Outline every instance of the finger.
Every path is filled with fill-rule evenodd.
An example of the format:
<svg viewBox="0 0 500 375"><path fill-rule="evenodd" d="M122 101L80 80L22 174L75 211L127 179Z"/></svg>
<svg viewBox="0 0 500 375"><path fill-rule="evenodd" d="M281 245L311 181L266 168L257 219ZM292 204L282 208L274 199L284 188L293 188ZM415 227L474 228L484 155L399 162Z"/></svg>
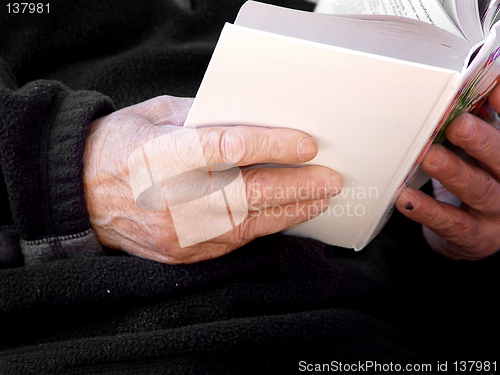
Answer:
<svg viewBox="0 0 500 375"><path fill-rule="evenodd" d="M247 242L255 238L279 232L290 227L316 217L328 208L329 202L328 198L323 200L302 201L280 206L274 206L259 210L250 212L249 216L239 225L234 230L223 235L217 238L220 242L235 243Z"/></svg>
<svg viewBox="0 0 500 375"><path fill-rule="evenodd" d="M199 128L198 132L204 154L208 161L212 163L228 163L239 166L244 166L259 163L269 163L290 164L308 161L314 158L319 150L313 138L302 132L296 130L280 128L269 128L245 126L235 126L233 127L219 127Z"/></svg>
<svg viewBox="0 0 500 375"><path fill-rule="evenodd" d="M240 247L258 237L279 232L292 226L313 218L328 208L329 199L321 200L298 202L292 204L281 206L275 206L262 210L251 212L247 219L231 231L216 237L206 242L189 247L180 249L176 248L168 252L163 251L157 252L148 257L170 264L187 263L192 263L204 260L215 258L230 252Z"/></svg>
<svg viewBox="0 0 500 375"><path fill-rule="evenodd" d="M473 250L478 248L482 240L478 234L478 221L468 213L452 205L436 201L435 199L416 189L408 188L403 191L396 203L397 209L405 216L427 227L439 236L449 243L445 243L441 239L438 247L434 247L435 250L449 257L456 259L475 259L477 255Z"/></svg>
<svg viewBox="0 0 500 375"><path fill-rule="evenodd" d="M497 85L491 92L488 97L488 102L495 112L500 113L500 86ZM498 81L500 77L497 77L497 83Z"/></svg>
<svg viewBox="0 0 500 375"><path fill-rule="evenodd" d="M422 169L430 176L438 180L446 189L459 198L468 206L479 211L487 215L497 215L500 211L500 184L482 169L465 162L452 152L441 146L437 145L432 145L422 163Z"/></svg>
<svg viewBox="0 0 500 375"><path fill-rule="evenodd" d="M459 247L458 251L453 248L453 244L442 237L424 225L422 228L422 232L426 241L431 247L435 252L441 255L454 260L468 259L472 260L465 255L464 257L463 252Z"/></svg>
<svg viewBox="0 0 500 375"><path fill-rule="evenodd" d="M463 149L471 156L486 166L488 170L492 173L495 178L500 179L500 132L496 128L476 117L469 114L462 114L447 127L446 134L448 140L457 146Z"/></svg>
<svg viewBox="0 0 500 375"><path fill-rule="evenodd" d="M279 206L299 201L321 199L337 195L342 190L342 181L339 175L332 170L328 168L320 166L306 166L299 168L276 168L272 169L268 168L250 169L243 171L243 178L245 182L249 209L255 210L277 205Z"/></svg>

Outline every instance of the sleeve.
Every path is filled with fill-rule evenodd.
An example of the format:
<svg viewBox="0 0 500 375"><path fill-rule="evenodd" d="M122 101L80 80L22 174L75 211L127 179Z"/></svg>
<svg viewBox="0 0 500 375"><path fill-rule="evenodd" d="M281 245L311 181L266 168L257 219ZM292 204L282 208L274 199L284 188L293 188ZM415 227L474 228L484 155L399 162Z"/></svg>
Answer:
<svg viewBox="0 0 500 375"><path fill-rule="evenodd" d="M92 120L113 111L113 105L110 99L100 93L89 91L72 91L61 83L47 80L34 81L18 88L7 64L0 59L0 163L11 212L12 222L2 226L0 237L0 264L18 262L21 253L25 264L34 264L48 260L69 257L82 254L95 254L101 251L96 237L90 226L83 190L83 155L87 129Z"/></svg>

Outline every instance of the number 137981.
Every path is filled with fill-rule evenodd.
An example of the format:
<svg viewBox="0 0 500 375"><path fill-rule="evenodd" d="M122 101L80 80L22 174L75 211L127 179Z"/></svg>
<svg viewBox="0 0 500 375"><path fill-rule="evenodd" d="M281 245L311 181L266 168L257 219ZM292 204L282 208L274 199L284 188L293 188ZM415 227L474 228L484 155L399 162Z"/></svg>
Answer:
<svg viewBox="0 0 500 375"><path fill-rule="evenodd" d="M33 14L36 13L40 14L45 13L49 13L50 9L50 4L48 3L7 3L8 13L19 14L29 13Z"/></svg>

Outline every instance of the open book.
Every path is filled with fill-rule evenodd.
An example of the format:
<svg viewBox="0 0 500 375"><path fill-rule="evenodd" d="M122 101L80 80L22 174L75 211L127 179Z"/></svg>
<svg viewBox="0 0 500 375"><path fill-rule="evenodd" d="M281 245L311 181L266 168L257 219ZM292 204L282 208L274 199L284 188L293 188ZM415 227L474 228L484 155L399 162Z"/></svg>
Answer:
<svg viewBox="0 0 500 375"><path fill-rule="evenodd" d="M185 125L191 127L221 125L249 125L293 128L304 131L315 138L319 147L318 156L310 163L328 166L340 174L344 183L343 191L330 201L329 209L312 220L289 229L287 233L314 238L339 246L360 250L379 232L393 211L395 200L405 186L419 187L429 178L417 168L432 141L443 141L446 125L459 114L479 107L495 84L500 70L496 60L500 53L499 25L495 24L499 1L444 0L319 0L315 13L293 10L250 1L243 5L234 24L225 25ZM322 14L317 12L340 13L344 14Z"/></svg>

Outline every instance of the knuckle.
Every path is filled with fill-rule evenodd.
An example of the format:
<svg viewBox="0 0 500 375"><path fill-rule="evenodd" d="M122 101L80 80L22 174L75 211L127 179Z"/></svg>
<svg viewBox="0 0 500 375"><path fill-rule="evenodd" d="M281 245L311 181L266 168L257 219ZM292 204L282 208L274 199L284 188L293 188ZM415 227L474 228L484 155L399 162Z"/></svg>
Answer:
<svg viewBox="0 0 500 375"><path fill-rule="evenodd" d="M264 177L264 174L259 170L254 169L247 171L246 176L245 186L247 193L248 199L251 207L255 207L263 205L266 201L267 191L271 184L268 178Z"/></svg>
<svg viewBox="0 0 500 375"><path fill-rule="evenodd" d="M480 136L478 136L474 145L473 146L476 152L483 154L488 154L498 152L499 147L498 142L498 136L492 136L491 131L483 131L485 132L480 132ZM491 127L490 124L486 126Z"/></svg>
<svg viewBox="0 0 500 375"><path fill-rule="evenodd" d="M280 160L283 156L287 149L284 144L280 143L280 138L270 137L270 133L265 132L262 137L259 137L259 143L258 147L265 152L265 154L270 161Z"/></svg>
<svg viewBox="0 0 500 375"><path fill-rule="evenodd" d="M454 215L446 210L449 208L455 210L455 207L447 204L435 202L426 211L422 213L422 222L432 230L438 233L448 240L453 241L459 238L464 240L475 233L475 225L473 220L466 214L462 212Z"/></svg>
<svg viewBox="0 0 500 375"><path fill-rule="evenodd" d="M460 237L464 239L470 238L472 233L475 233L472 229L473 225L471 220L467 216L462 214L463 215L457 215L451 220L443 220L442 229L447 232L448 237Z"/></svg>
<svg viewBox="0 0 500 375"><path fill-rule="evenodd" d="M232 127L224 130L220 133L219 140L219 148L220 160L223 162L230 163L235 165L239 165L247 154L251 153L252 150L248 150L248 145L247 143L241 134L236 128Z"/></svg>
<svg viewBox="0 0 500 375"><path fill-rule="evenodd" d="M446 250L444 255L451 259L458 260L467 260L471 258L471 254L469 251L465 250L463 246L452 242L450 242L448 247Z"/></svg>
<svg viewBox="0 0 500 375"><path fill-rule="evenodd" d="M298 224L307 220L315 214L319 213L319 207L315 205L306 205L308 204L299 205L297 204L295 209L290 213L287 212L286 218L286 227L292 226Z"/></svg>
<svg viewBox="0 0 500 375"><path fill-rule="evenodd" d="M239 225L234 229L234 236L232 236L232 243L236 244L239 243L252 240L256 237L258 220L258 215L255 213L249 213L249 214L245 221Z"/></svg>
<svg viewBox="0 0 500 375"><path fill-rule="evenodd" d="M472 234L461 239L460 241L450 242L448 252L454 259L473 260L478 260L484 258L486 254L490 248L485 246L485 242L488 238L484 238L475 233Z"/></svg>
<svg viewBox="0 0 500 375"><path fill-rule="evenodd" d="M461 160L457 160L457 162L450 165L448 167L445 171L446 175L446 183L457 188L463 188L470 184L471 181L474 181L472 174L472 171L468 164L467 164Z"/></svg>
<svg viewBox="0 0 500 375"><path fill-rule="evenodd" d="M439 208L437 203L433 201L433 203L425 207L425 209L424 209L419 212L420 216L418 219L425 225L432 228L436 227L440 222L440 217L438 208Z"/></svg>
<svg viewBox="0 0 500 375"><path fill-rule="evenodd" d="M484 175L483 177L477 180L476 185L478 189L477 190L476 196L474 204L477 209L484 210L492 210L499 211L500 207L497 208L500 194L497 181L488 176Z"/></svg>

